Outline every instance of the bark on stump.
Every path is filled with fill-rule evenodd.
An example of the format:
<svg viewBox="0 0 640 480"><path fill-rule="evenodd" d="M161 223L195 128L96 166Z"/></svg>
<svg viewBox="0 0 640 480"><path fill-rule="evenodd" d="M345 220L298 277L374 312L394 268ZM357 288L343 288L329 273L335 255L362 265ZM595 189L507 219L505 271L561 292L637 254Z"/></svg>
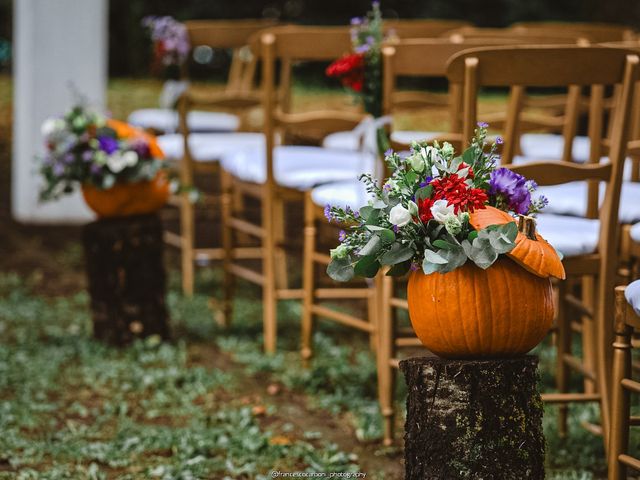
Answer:
<svg viewBox="0 0 640 480"><path fill-rule="evenodd" d="M538 388L537 357L527 356L518 358L494 360L450 360L433 357L412 358L399 362L408 386L407 415L405 430L405 467L407 480L446 480L459 479L506 480L543 479L545 444L542 428L543 407Z"/></svg>
<svg viewBox="0 0 640 480"><path fill-rule="evenodd" d="M156 334L165 339L169 337L168 316L165 301L165 291L166 275L163 263L163 237L161 221L156 214L99 220L86 225L83 232L87 275L93 316L94 338L116 345L126 345L135 339Z"/></svg>

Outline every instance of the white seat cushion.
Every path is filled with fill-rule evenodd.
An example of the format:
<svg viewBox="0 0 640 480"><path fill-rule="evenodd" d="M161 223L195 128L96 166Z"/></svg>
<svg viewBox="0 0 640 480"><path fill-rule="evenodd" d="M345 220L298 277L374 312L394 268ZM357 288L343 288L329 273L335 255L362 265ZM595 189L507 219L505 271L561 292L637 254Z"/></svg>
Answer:
<svg viewBox="0 0 640 480"><path fill-rule="evenodd" d="M640 280L636 280L628 285L625 290L625 296L627 301L632 307L637 315L640 315Z"/></svg>
<svg viewBox="0 0 640 480"><path fill-rule="evenodd" d="M323 140L322 145L324 148L339 149L354 151L359 150L361 147L362 135L353 131L340 131L327 135Z"/></svg>
<svg viewBox="0 0 640 480"><path fill-rule="evenodd" d="M598 242L599 232L599 221L597 220L550 214L541 214L537 216L537 230L552 246L566 257L572 257L596 252Z"/></svg>
<svg viewBox="0 0 640 480"><path fill-rule="evenodd" d="M546 196L549 201L549 206L545 208L545 212L563 215L582 216L586 216L587 192L587 186L585 182L573 182L560 185L539 187L536 193ZM626 224L635 223L640 221L640 183L634 182L624 182L622 188L619 211L619 221ZM601 204L604 199L605 191L605 184L601 183L599 198Z"/></svg>
<svg viewBox="0 0 640 480"><path fill-rule="evenodd" d="M302 146L287 146L274 147L274 173L276 182L280 185L303 190L326 183L345 180L356 180L361 173L373 173L376 166L375 156L364 153L318 147ZM244 181L263 184L266 180L266 169L265 148L249 148L240 150L224 155L221 159L222 167L236 177Z"/></svg>
<svg viewBox="0 0 640 480"><path fill-rule="evenodd" d="M264 135L260 133L238 132L232 132L228 133L197 133L189 135L189 147L194 160L202 162L209 162L218 161L224 154L246 148L252 148L265 149L265 144ZM170 160L180 160L183 156L183 138L182 134L165 134L157 137L158 143L164 153L166 158Z"/></svg>
<svg viewBox="0 0 640 480"><path fill-rule="evenodd" d="M562 135L554 134L529 133L521 135L521 148L523 156L546 160L559 159L562 157L564 142ZM589 159L590 139L585 136L576 136L573 140L572 154L574 161L581 163L585 162Z"/></svg>
<svg viewBox="0 0 640 480"><path fill-rule="evenodd" d="M154 108L137 110L131 113L128 118L129 123L140 128L151 129L161 132L170 133L176 132L179 127L179 120L178 113L172 109ZM236 115L222 112L192 111L187 115L187 124L191 132L231 132L235 131L239 128L240 120Z"/></svg>
<svg viewBox="0 0 640 480"><path fill-rule="evenodd" d="M633 241L636 242L640 243L640 223L636 223L631 227L630 232L630 236Z"/></svg>
<svg viewBox="0 0 640 480"><path fill-rule="evenodd" d="M429 140L437 137L447 135L441 132L426 131L404 130L396 130L391 133L390 137L392 141L403 144L410 145L414 141L420 141Z"/></svg>
<svg viewBox="0 0 640 480"><path fill-rule="evenodd" d="M329 205L343 208L350 207L354 210L359 210L362 206L366 205L373 196L366 191L365 185L361 182L356 180L351 181L335 182L319 186L313 189L311 193L312 199L319 206Z"/></svg>

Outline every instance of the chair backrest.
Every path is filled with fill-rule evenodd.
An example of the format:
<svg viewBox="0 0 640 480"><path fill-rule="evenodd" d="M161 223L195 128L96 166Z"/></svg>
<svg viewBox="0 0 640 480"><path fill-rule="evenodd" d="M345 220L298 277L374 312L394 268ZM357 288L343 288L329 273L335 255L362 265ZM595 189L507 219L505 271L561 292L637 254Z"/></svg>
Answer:
<svg viewBox="0 0 640 480"><path fill-rule="evenodd" d="M634 34L633 29L627 26L615 24L599 23L557 22L552 21L548 22L543 21L541 22L520 22L512 25L510 29L515 30L526 31L532 34L549 34L554 35L560 32L568 33L569 32L580 35L584 35L596 43L625 40L633 38Z"/></svg>
<svg viewBox="0 0 640 480"><path fill-rule="evenodd" d="M245 20L190 20L185 22L191 47L206 46L216 49L228 49L232 51L232 59L226 86L227 92L246 92L252 89L257 65L257 56L253 54L249 45L252 38L257 32L276 25L276 21L259 19L249 19ZM186 76L186 65L183 70Z"/></svg>
<svg viewBox="0 0 640 480"><path fill-rule="evenodd" d="M353 129L364 117L363 113L340 110L328 110L291 113L281 104L276 105L276 84L275 71L278 60L289 67L295 62L327 62L332 61L351 51L351 40L348 27L321 27L287 26L271 29L261 36L262 52L262 66L264 129L267 149L267 184L273 183L272 167L273 163L272 155L275 144L276 131L285 132L289 130L321 132L325 134L337 131ZM280 81L290 82L290 72L285 79Z"/></svg>
<svg viewBox="0 0 640 480"><path fill-rule="evenodd" d="M565 31L561 29L547 30L504 28L484 28L469 26L446 32L441 36L450 38L453 41L458 41L478 39L509 39L516 38L525 39L531 44L575 44L579 41L588 42L593 41L587 34L579 31L571 30Z"/></svg>
<svg viewBox="0 0 640 480"><path fill-rule="evenodd" d="M615 316L614 323L615 341L613 345L613 364L611 393L611 423L608 450L608 479L613 480L622 480L627 479L627 467L637 469L640 464L640 459L629 456L629 428L632 424L630 416L630 392L640 393L640 383L632 379L632 359L631 350L633 346L632 340L634 333L640 332L640 318L636 313L625 297L625 291L627 287L616 287L615 296ZM633 425L639 425L636 420Z"/></svg>
<svg viewBox="0 0 640 480"><path fill-rule="evenodd" d="M427 19L398 19L396 20L385 20L384 23L385 32L387 36L394 37L401 39L416 38L426 38L439 37L446 32L472 25L468 22L459 20Z"/></svg>
<svg viewBox="0 0 640 480"><path fill-rule="evenodd" d="M617 258L618 211L634 83L638 80L639 56L633 52L621 49L566 47L504 47L497 49L480 49L463 52L450 59L448 70L449 82L464 84L464 133L469 139L476 124L478 92L481 86L523 87L560 87L575 86L591 88L591 106L590 125L591 141L597 143L602 134L592 127L591 123L602 117L605 86L621 85L620 93L617 97L610 139L609 161L604 163L577 164L568 162L533 162L511 168L544 186L575 181L607 182L605 197L599 212L600 227L597 257L599 263L598 300L595 315L599 334L598 349L598 378L603 389L610 381L609 369L611 365L609 348L613 336L610 324L605 321L613 310L613 288L616 276ZM517 109L513 110L508 128L517 128ZM606 429L608 417L607 404L603 416Z"/></svg>

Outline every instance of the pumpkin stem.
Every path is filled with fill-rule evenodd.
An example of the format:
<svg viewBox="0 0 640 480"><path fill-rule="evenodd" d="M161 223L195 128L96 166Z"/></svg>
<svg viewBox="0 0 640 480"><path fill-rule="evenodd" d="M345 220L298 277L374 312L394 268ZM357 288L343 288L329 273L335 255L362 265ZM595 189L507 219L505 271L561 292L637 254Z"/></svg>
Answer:
<svg viewBox="0 0 640 480"><path fill-rule="evenodd" d="M519 215L518 230L520 232L527 236L527 238L533 240L537 240L536 233L536 222L534 218L530 216L524 215Z"/></svg>

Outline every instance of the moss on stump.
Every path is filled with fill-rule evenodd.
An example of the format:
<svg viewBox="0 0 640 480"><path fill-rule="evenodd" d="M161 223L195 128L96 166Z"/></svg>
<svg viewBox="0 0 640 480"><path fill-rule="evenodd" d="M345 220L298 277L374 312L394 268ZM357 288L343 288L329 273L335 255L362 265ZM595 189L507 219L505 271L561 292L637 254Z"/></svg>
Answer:
<svg viewBox="0 0 640 480"><path fill-rule="evenodd" d="M168 316L165 301L166 275L163 263L163 238L162 225L158 216L154 214L99 220L84 226L83 239L95 338L116 345L126 345L136 338L157 335L165 339L169 337Z"/></svg>
<svg viewBox="0 0 640 480"><path fill-rule="evenodd" d="M399 362L408 386L407 417L405 428L405 464L407 480L446 480L461 479L506 480L543 479L545 445L542 427L543 406L538 389L537 357L527 356L518 358L493 360L450 360L433 357L413 358Z"/></svg>

